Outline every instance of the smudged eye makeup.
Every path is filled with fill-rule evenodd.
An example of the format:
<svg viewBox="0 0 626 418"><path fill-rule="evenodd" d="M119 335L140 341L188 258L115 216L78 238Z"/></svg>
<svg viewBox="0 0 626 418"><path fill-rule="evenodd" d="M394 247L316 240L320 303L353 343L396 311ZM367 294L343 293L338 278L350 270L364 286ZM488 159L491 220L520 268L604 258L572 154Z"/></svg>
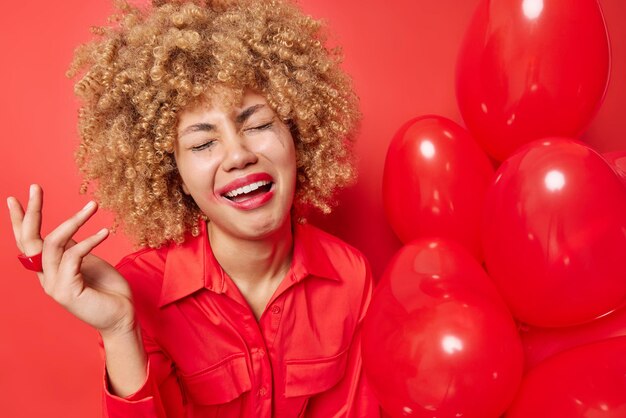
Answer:
<svg viewBox="0 0 626 418"><path fill-rule="evenodd" d="M272 127L273 125L273 121L271 121L269 122L258 126L250 127L252 128L247 128L246 131L260 131L268 129Z"/></svg>
<svg viewBox="0 0 626 418"><path fill-rule="evenodd" d="M208 141L199 145L191 147L192 152L195 152L203 150L211 147L215 142L215 140L212 140Z"/></svg>
<svg viewBox="0 0 626 418"><path fill-rule="evenodd" d="M254 132L267 130L273 127L274 121L272 121L256 126L251 127L244 130L244 131L249 132ZM191 147L190 149L195 152L210 148L217 140L210 140L201 144Z"/></svg>

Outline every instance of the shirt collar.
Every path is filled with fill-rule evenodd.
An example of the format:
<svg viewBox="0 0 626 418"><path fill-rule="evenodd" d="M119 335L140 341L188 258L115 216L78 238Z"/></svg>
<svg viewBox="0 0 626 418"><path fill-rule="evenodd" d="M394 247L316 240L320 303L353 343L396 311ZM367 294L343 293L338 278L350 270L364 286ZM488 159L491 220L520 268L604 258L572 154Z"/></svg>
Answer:
<svg viewBox="0 0 626 418"><path fill-rule="evenodd" d="M181 244L171 244L166 257L163 280L159 305L161 307L176 301L197 291L204 288L219 294L225 292L226 288L225 273L215 258L209 243L205 221L200 221L200 233L197 237L190 236ZM294 228L294 247L292 263L288 275L292 277L294 282L298 282L310 276L325 279L340 281L340 276L332 262L327 249L321 244L319 234L325 234L311 225L303 224L296 224Z"/></svg>

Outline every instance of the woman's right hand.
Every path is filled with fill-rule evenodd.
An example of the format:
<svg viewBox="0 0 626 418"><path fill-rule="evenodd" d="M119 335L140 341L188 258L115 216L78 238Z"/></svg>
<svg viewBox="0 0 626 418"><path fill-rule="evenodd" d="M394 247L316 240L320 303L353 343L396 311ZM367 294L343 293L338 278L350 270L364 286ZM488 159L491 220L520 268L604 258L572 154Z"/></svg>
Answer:
<svg viewBox="0 0 626 418"><path fill-rule="evenodd" d="M41 233L41 226L43 195L42 189L37 185L31 185L30 196L25 213L18 200L13 197L7 199L13 229L18 249L28 257L42 252L43 271L37 274L44 291L76 317L97 329L104 337L120 335L133 331L135 326L131 291L127 282L112 265L90 252L107 238L109 232L106 228L78 243L72 240L73 236L97 210L97 204L91 201L81 210L61 224L42 240Z"/></svg>

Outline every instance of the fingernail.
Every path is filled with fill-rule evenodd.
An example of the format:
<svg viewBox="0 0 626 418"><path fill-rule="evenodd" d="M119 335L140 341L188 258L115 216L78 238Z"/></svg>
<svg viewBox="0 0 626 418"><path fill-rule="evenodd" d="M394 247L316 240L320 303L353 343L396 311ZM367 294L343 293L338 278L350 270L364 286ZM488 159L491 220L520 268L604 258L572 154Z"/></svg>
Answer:
<svg viewBox="0 0 626 418"><path fill-rule="evenodd" d="M105 235L108 231L108 229L106 228L105 228L101 229L101 230L97 232L97 235Z"/></svg>
<svg viewBox="0 0 626 418"><path fill-rule="evenodd" d="M12 202L11 197L8 197L7 200L7 205L9 209L12 209Z"/></svg>
<svg viewBox="0 0 626 418"><path fill-rule="evenodd" d="M87 203L82 210L83 211L87 211L91 209L95 206L95 202L93 201L91 201Z"/></svg>
<svg viewBox="0 0 626 418"><path fill-rule="evenodd" d="M33 197L35 194L36 188L35 184L31 184L29 190L29 198L33 198Z"/></svg>

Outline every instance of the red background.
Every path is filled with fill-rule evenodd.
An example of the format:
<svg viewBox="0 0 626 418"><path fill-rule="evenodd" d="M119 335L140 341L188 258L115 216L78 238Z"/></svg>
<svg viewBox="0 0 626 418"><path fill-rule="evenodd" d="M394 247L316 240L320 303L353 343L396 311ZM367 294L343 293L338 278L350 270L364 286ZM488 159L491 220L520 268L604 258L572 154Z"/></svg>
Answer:
<svg viewBox="0 0 626 418"><path fill-rule="evenodd" d="M401 0L382 3L357 1L301 0L304 11L329 22L332 44L342 45L345 53L345 68L352 76L361 101L363 117L357 150L360 160L360 180L356 186L341 195L341 205L332 216L314 221L361 249L371 261L375 274L380 275L387 261L400 244L385 221L381 196L382 172L387 145L397 128L408 119L421 114L435 113L462 123L454 96L454 74L456 54L465 29L478 0ZM0 50L2 54L0 108L3 150L0 154L1 197L13 195L25 202L29 183L38 182L45 191L44 234L85 204L87 197L78 195L79 179L73 160L73 152L77 144L76 125L77 104L72 93L72 82L64 77L74 46L90 38L88 26L105 23L112 7L110 0L67 0L63 2L8 2L0 16ZM72 317L44 294L34 274L24 271L14 257L17 253L6 210L0 218L0 360L0 415L4 417L82 418L99 416L101 367L94 331ZM612 42L612 75L604 105L585 135L586 141L602 153L626 148L626 120L623 109L626 104L626 3L622 0L601 0ZM96 251L113 263L132 249L125 237L112 236ZM110 216L99 214L82 234L94 232L110 223Z"/></svg>

